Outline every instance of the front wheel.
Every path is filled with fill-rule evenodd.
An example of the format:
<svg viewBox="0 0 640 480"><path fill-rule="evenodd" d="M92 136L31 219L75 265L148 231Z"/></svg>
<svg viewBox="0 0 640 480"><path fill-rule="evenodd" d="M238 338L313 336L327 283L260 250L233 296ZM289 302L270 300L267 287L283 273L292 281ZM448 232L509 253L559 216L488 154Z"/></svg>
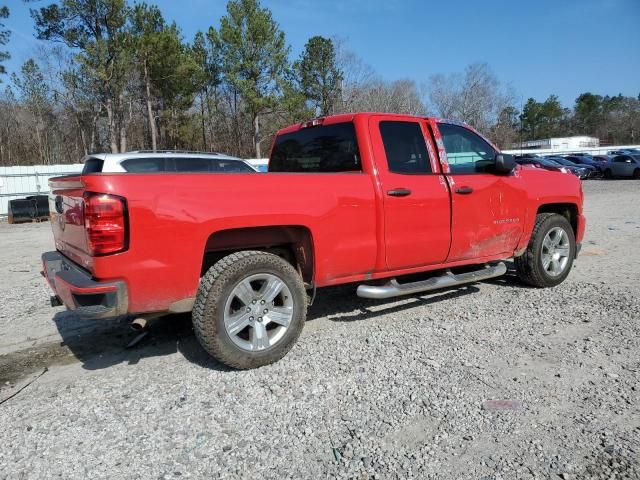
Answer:
<svg viewBox="0 0 640 480"><path fill-rule="evenodd" d="M610 169L606 169L604 172L604 177L607 179L611 179L612 177L612 171Z"/></svg>
<svg viewBox="0 0 640 480"><path fill-rule="evenodd" d="M515 264L519 278L525 283L537 287L553 287L563 282L570 272L576 252L576 244L573 229L568 221L564 216L553 213L543 213L537 215L533 231L525 253L521 256L515 258Z"/></svg>
<svg viewBox="0 0 640 480"><path fill-rule="evenodd" d="M640 179L640 169L635 169L633 173L633 178L636 179Z"/></svg>
<svg viewBox="0 0 640 480"><path fill-rule="evenodd" d="M303 328L306 318L306 306L307 298L302 279L292 265L276 255L258 251L242 251L224 257L208 270L202 279L192 314L195 333L204 349L222 363L237 369L246 369L259 367L278 361L293 347Z"/></svg>

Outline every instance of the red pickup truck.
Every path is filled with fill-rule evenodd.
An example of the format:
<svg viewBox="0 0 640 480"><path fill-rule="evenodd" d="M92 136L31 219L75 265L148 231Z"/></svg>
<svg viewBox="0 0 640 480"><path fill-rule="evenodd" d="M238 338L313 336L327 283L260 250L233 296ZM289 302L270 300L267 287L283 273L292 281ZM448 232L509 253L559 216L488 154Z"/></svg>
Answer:
<svg viewBox="0 0 640 480"><path fill-rule="evenodd" d="M568 275L585 231L581 182L574 175L516 165L512 159L467 125L444 120L391 114L361 113L329 116L279 130L272 147L268 173L94 173L51 179L50 203L56 251L43 254L44 273L55 293L52 299L95 319L125 314L143 317L163 313L192 311L194 330L203 347L219 361L236 368L253 368L279 360L292 348L304 325L309 292L324 286L358 282L358 296L380 299L494 278L507 270L502 260L512 258L521 281L541 288L559 285ZM421 280L412 274L427 272Z"/></svg>

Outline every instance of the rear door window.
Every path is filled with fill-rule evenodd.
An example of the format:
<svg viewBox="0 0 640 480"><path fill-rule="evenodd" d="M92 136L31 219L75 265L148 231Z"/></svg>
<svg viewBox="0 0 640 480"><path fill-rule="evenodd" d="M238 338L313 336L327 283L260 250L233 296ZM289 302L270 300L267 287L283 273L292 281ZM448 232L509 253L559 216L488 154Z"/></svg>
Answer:
<svg viewBox="0 0 640 480"><path fill-rule="evenodd" d="M242 161L234 160L213 160L214 167L213 171L224 172L229 173L233 173L254 172L254 170Z"/></svg>
<svg viewBox="0 0 640 480"><path fill-rule="evenodd" d="M166 165L166 158L136 158L125 160L120 164L127 172L136 173L147 173L164 172L167 170Z"/></svg>
<svg viewBox="0 0 640 480"><path fill-rule="evenodd" d="M380 131L385 151L389 171L394 173L407 174L423 174L432 172L425 140L419 122L384 121L380 123Z"/></svg>
<svg viewBox="0 0 640 480"><path fill-rule="evenodd" d="M212 164L212 159L193 157L191 158L177 157L174 159L175 167L175 171L180 172L190 172L194 173L216 171L215 167Z"/></svg>
<svg viewBox="0 0 640 480"><path fill-rule="evenodd" d="M294 132L284 134L277 137L273 148L269 165L269 172L296 172L319 173L344 172L357 172L362 171L361 162L353 123L348 122L329 125L303 128Z"/></svg>

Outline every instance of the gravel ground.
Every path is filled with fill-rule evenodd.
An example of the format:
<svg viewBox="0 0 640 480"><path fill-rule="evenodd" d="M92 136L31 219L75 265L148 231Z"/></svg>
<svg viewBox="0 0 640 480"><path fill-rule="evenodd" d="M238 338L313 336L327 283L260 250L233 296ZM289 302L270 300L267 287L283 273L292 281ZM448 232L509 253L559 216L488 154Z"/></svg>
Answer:
<svg viewBox="0 0 640 480"><path fill-rule="evenodd" d="M582 253L569 279L556 289L538 290L520 286L511 274L491 282L389 302L358 299L352 286L320 291L298 345L279 363L249 372L231 371L209 359L194 339L187 316L165 318L153 327L151 335L131 350L124 347L131 338L124 319L88 322L47 305L49 295L39 274L39 252L52 246L49 224L0 225L0 261L6 266L0 274L0 400L14 394L0 406L0 479L29 478L444 478L640 478L640 252L639 181L585 182L588 229Z"/></svg>

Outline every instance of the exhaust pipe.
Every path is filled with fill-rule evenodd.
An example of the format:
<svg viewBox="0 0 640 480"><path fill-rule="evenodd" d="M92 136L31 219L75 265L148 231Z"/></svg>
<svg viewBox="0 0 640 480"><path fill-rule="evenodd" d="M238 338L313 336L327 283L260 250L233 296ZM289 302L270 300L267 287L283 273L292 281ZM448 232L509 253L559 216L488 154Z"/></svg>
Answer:
<svg viewBox="0 0 640 480"><path fill-rule="evenodd" d="M141 331L145 329L148 323L148 319L142 317L138 317L132 321L130 325L131 327L134 331Z"/></svg>

